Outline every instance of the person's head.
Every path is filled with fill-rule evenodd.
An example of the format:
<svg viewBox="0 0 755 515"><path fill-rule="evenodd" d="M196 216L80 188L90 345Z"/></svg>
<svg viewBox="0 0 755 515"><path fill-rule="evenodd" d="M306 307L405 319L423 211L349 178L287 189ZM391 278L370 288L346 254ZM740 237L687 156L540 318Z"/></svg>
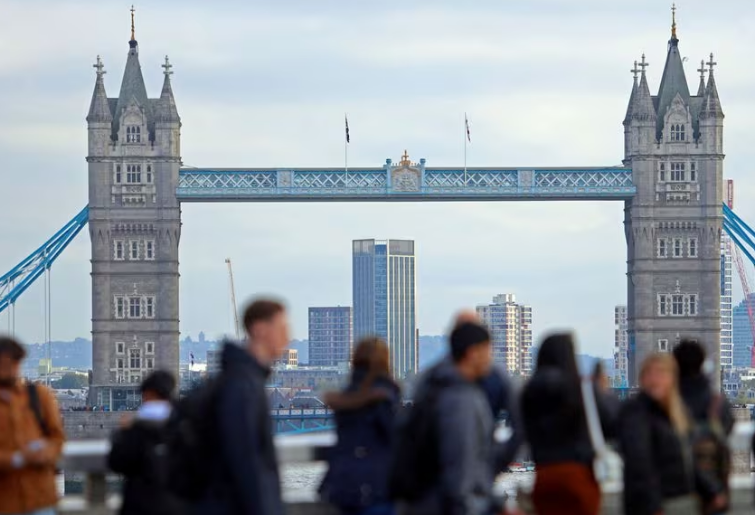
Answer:
<svg viewBox="0 0 755 515"><path fill-rule="evenodd" d="M0 336L0 387L12 387L18 381L20 374L21 363L26 356L26 352L23 346L13 338Z"/></svg>
<svg viewBox="0 0 755 515"><path fill-rule="evenodd" d="M377 337L365 337L359 341L354 351L352 361L352 369L356 372L360 372L366 374L366 383L369 384L378 377L387 378L391 378L390 363L390 355L388 346L383 340Z"/></svg>
<svg viewBox="0 0 755 515"><path fill-rule="evenodd" d="M678 367L680 377L684 378L697 376L701 374L706 355L705 350L701 344L696 340L688 339L682 339L678 345L673 349L673 355Z"/></svg>
<svg viewBox="0 0 755 515"><path fill-rule="evenodd" d="M487 375L490 371L492 363L492 350L490 334L487 329L478 323L466 322L455 327L452 332L450 338L451 356L453 361L465 377L470 380L476 380Z"/></svg>
<svg viewBox="0 0 755 515"><path fill-rule="evenodd" d="M161 370L156 370L147 376L142 383L140 387L143 402L154 401L167 401L171 399L176 386L176 382L174 376L169 372Z"/></svg>
<svg viewBox="0 0 755 515"><path fill-rule="evenodd" d="M665 410L676 430L680 433L686 433L688 428L688 422L683 402L679 393L678 380L678 369L675 359L667 353L655 353L646 358L642 365L639 378L640 388L643 392L654 400Z"/></svg>
<svg viewBox="0 0 755 515"><path fill-rule="evenodd" d="M253 301L246 309L243 318L244 327L248 337L250 350L265 360L272 361L280 357L289 344L288 322L285 308L283 304L272 300L261 299Z"/></svg>
<svg viewBox="0 0 755 515"><path fill-rule="evenodd" d="M546 368L554 368L559 370L566 374L572 381L580 382L580 376L576 361L574 340L572 334L568 333L557 333L546 337L542 343L538 351L536 368L538 370Z"/></svg>

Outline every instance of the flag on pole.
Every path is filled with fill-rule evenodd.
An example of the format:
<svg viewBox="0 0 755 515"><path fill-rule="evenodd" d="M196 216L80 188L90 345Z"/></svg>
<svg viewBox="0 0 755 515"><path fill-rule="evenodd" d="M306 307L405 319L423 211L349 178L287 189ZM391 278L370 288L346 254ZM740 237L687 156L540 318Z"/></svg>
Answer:
<svg viewBox="0 0 755 515"><path fill-rule="evenodd" d="M346 143L350 143L350 137L348 119L346 115L345 118L345 133Z"/></svg>
<svg viewBox="0 0 755 515"><path fill-rule="evenodd" d="M471 141L471 136L468 119L466 113L465 114L465 126L467 139L470 143Z"/></svg>

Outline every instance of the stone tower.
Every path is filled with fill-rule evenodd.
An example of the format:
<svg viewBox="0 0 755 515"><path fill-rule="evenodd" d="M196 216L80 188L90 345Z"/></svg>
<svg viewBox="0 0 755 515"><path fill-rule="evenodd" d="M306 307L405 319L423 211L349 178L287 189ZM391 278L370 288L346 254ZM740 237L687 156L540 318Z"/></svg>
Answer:
<svg viewBox="0 0 755 515"><path fill-rule="evenodd" d="M90 404L117 410L138 403L138 387L142 378L153 369L162 368L177 374L179 357L178 252L181 225L179 205L176 198L180 161L180 124L171 86L171 66L165 57L163 86L159 99L148 98L139 61L139 47L135 38L132 9L132 30L126 65L118 98L108 98L105 91L103 66L99 56L96 63L97 76L88 117L89 223L92 247L92 305L93 369Z"/></svg>
<svg viewBox="0 0 755 515"><path fill-rule="evenodd" d="M723 115L715 82L713 54L700 68L700 84L695 95L690 94L681 57L674 18L663 75L657 95L651 95L647 81L645 55L633 70L634 82L625 119L625 165L631 167L637 194L625 207L625 230L628 252L628 292L629 376L630 386L636 385L640 366L646 356L656 351L670 351L678 340L687 336L699 339L718 365L720 332L720 274L723 185Z"/></svg>

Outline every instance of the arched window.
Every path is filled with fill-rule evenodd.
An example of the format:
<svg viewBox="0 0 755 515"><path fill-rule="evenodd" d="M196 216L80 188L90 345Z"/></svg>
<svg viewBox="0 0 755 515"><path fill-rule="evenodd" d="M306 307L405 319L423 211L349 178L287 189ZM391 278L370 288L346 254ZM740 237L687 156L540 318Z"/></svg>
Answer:
<svg viewBox="0 0 755 515"><path fill-rule="evenodd" d="M670 128L670 141L685 141L685 124L672 124Z"/></svg>
<svg viewBox="0 0 755 515"><path fill-rule="evenodd" d="M126 132L126 142L131 143L138 143L141 141L140 126L128 126Z"/></svg>

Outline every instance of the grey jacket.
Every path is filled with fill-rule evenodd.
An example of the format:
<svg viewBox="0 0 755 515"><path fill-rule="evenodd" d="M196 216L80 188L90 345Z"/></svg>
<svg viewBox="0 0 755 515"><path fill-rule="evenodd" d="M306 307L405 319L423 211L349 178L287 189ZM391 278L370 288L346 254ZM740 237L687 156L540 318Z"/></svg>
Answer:
<svg viewBox="0 0 755 515"><path fill-rule="evenodd" d="M494 478L494 425L489 404L479 386L464 379L450 360L444 360L426 372L418 385L415 398L420 399L431 388L442 388L437 398L435 414L440 468L436 485L420 501L401 507L402 515L486 515L500 511L492 496L492 489Z"/></svg>

